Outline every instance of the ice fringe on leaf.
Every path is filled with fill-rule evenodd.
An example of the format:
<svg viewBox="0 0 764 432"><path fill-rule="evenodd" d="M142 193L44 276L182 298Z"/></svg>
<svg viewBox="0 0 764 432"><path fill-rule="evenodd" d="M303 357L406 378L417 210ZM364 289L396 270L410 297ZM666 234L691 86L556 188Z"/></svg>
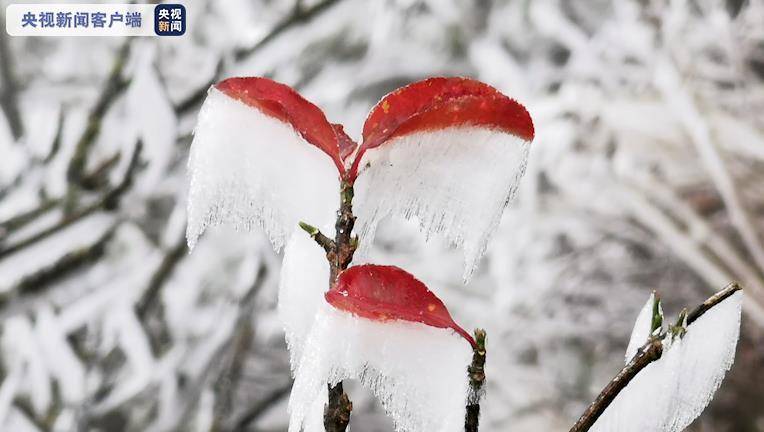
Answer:
<svg viewBox="0 0 764 432"><path fill-rule="evenodd" d="M426 235L441 234L456 246L464 249L465 263L464 280L468 281L485 249L488 239L499 223L503 210L513 197L526 167L530 144L522 138L487 128L465 127L453 127L434 131L423 131L401 136L382 146L368 150L363 156L355 186L356 194L354 210L358 219L357 224L362 246L370 244L379 222L387 216L400 216L407 219L416 218Z"/></svg>
<svg viewBox="0 0 764 432"><path fill-rule="evenodd" d="M468 382L466 368L471 358L471 347L450 329L437 328L418 323L395 321L380 322L357 317L349 313L337 310L324 303L317 314L316 320L306 341L289 402L290 419L289 432L310 432L323 431L322 415L327 383L333 384L346 379L357 379L380 400L387 414L391 417L398 432L453 432L463 430Z"/></svg>
<svg viewBox="0 0 764 432"><path fill-rule="evenodd" d="M333 221L338 202L339 179L337 169L330 158L316 146L310 144L288 123L263 113L260 109L250 106L212 87L200 112L189 159L190 180L187 237L191 249L206 227L227 223L240 230L251 230L257 226L263 227L277 251L283 246L301 219L320 226Z"/></svg>
<svg viewBox="0 0 764 432"><path fill-rule="evenodd" d="M648 300L640 311L635 322L625 355L625 362L628 363L634 356L640 347L644 345L651 333L653 310L655 299L656 297L654 291L648 299Z"/></svg>
<svg viewBox="0 0 764 432"><path fill-rule="evenodd" d="M330 273L329 265L324 252L310 237L301 231L293 235L285 247L279 285L278 309L279 317L285 330L285 336L290 355L290 361L293 373L297 370L301 356L304 343L320 304L324 303L324 293L327 289Z"/></svg>
<svg viewBox="0 0 764 432"><path fill-rule="evenodd" d="M665 338L662 357L645 368L625 387L590 430L600 432L616 431L623 432L638 432L647 431L678 432L684 430L707 406L733 362L739 333L742 292L737 292L708 311L697 320L688 326L686 335L682 339L676 338L672 341L670 335ZM645 324L638 318L637 325Z"/></svg>

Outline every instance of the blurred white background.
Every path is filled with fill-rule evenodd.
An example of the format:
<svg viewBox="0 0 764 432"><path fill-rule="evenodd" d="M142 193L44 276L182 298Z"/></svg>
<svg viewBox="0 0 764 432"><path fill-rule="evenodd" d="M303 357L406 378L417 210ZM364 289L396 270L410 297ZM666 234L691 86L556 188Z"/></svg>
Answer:
<svg viewBox="0 0 764 432"><path fill-rule="evenodd" d="M488 328L488 385L481 431L565 431L619 368L634 318L652 290L659 290L670 317L736 279L747 289L737 362L711 405L690 429L697 431L764 431L764 2L760 0L494 0L225 0L188 0L188 33L178 38L12 38L0 33L0 430L7 431L282 431L286 429L286 400L291 382L283 332L274 312L280 260L261 233L238 233L221 228L208 231L190 256L185 246L186 160L198 109L210 84L230 76L263 75L293 86L357 139L368 109L389 90L432 75L463 75L483 80L527 106L538 131L521 188L470 285L461 284L462 254L437 241L426 243L414 226L394 220L381 227L372 253L378 263L402 265L442 297L461 326ZM378 404L361 389L352 388L355 431L392 431Z"/></svg>

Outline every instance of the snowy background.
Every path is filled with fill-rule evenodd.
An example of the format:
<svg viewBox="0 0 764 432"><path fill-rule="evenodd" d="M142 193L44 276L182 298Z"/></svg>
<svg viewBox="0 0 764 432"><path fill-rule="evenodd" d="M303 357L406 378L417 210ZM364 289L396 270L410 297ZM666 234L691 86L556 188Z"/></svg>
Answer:
<svg viewBox="0 0 764 432"><path fill-rule="evenodd" d="M527 106L538 130L517 202L511 206L469 286L461 284L462 254L437 241L426 243L414 226L395 220L381 226L372 251L380 263L401 265L421 279L443 299L461 326L488 328L488 390L482 431L565 431L620 366L634 319L652 289L660 291L670 317L736 279L747 288L737 362L710 407L690 428L695 431L764 432L764 1L426 0L215 1L188 0L189 30L182 38L13 38L0 36L0 431L285 430L290 379L287 351L275 308L280 260L261 233L244 234L220 228L208 231L190 256L185 245L186 163L195 117L210 83L234 75L264 75L292 85L357 139L367 111L385 92L431 75L466 75L488 82ZM362 389L351 388L355 431L387 431L392 429L377 403Z"/></svg>

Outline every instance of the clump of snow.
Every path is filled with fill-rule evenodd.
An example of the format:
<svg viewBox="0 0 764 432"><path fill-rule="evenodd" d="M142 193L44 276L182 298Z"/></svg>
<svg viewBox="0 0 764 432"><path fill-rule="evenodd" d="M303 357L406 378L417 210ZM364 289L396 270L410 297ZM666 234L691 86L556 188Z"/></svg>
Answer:
<svg viewBox="0 0 764 432"><path fill-rule="evenodd" d="M645 368L621 392L594 425L592 431L617 431L630 432L647 431L678 432L684 430L707 406L733 362L739 333L742 293L738 292L707 312L696 321L688 326L686 335L682 338L672 338L670 334L663 339L664 348L662 357ZM638 318L637 324L642 324Z"/></svg>
<svg viewBox="0 0 764 432"><path fill-rule="evenodd" d="M331 158L316 147L306 142L290 125L265 115L261 112L212 88L200 112L189 160L190 181L187 236L189 245L192 249L198 238L207 227L224 223L233 225L237 230L250 230L258 226L263 227L277 251L286 243L288 236L301 220L320 227L333 220L339 201L339 176Z"/></svg>
<svg viewBox="0 0 764 432"><path fill-rule="evenodd" d="M328 290L330 273L329 264L322 248L305 233L300 230L293 235L285 248L279 285L278 312L285 330L285 335L290 354L290 360L293 372L297 370L298 363L301 357L304 343L316 315L318 308L324 301L323 294Z"/></svg>
<svg viewBox="0 0 764 432"><path fill-rule="evenodd" d="M354 210L358 218L358 230L362 238L361 245L368 244L373 239L378 223L387 216L401 216L407 219L416 218L426 235L441 234L457 247L463 247L465 259L464 280L469 279L486 248L487 241L499 223L503 210L514 196L526 166L530 145L518 137L484 128L469 128L461 127L409 134L366 152L362 160L359 177L356 183L356 202Z"/></svg>
<svg viewBox="0 0 764 432"><path fill-rule="evenodd" d="M322 419L323 407L326 402L327 383L332 384L348 379L357 379L379 399L388 415L392 418L397 432L414 432L433 431L442 432L463 430L466 397L468 392L467 368L471 359L471 347L451 330L435 328L418 323L395 321L380 322L357 317L324 304L317 313L315 322L305 344L289 403L290 419L289 432L298 432L302 429L308 432L323 431Z"/></svg>
<svg viewBox="0 0 764 432"><path fill-rule="evenodd" d="M634 356L637 353L638 349L646 343L651 333L653 310L655 299L655 293L652 293L643 307L640 311L635 322L625 355L625 362L628 363Z"/></svg>

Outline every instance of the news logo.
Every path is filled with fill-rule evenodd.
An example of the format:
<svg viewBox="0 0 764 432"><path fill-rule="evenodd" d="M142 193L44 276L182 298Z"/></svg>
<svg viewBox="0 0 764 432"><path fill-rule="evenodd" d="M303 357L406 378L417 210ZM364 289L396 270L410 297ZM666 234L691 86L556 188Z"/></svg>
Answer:
<svg viewBox="0 0 764 432"><path fill-rule="evenodd" d="M6 32L12 36L119 36L183 36L187 28L187 11L183 4L175 4L91 3L76 4L72 3L15 3L6 6Z"/></svg>
<svg viewBox="0 0 764 432"><path fill-rule="evenodd" d="M154 14L154 30L157 35L162 36L180 36L184 34L186 30L186 10L184 6L180 4L160 4L155 7Z"/></svg>

